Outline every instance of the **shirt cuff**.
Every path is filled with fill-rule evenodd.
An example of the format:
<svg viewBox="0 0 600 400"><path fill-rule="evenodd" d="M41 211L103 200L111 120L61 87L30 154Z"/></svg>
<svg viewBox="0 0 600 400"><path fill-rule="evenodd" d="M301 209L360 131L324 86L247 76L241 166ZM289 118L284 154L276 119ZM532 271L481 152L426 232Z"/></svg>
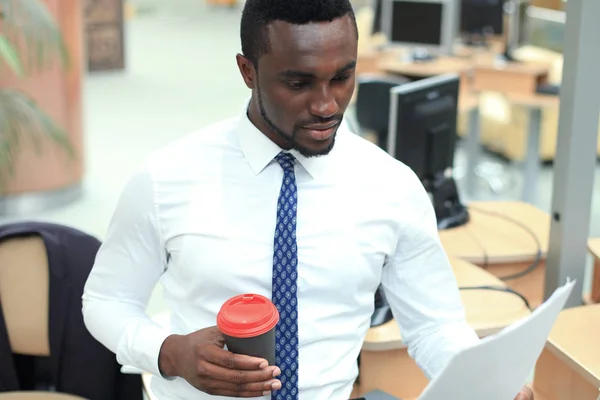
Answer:
<svg viewBox="0 0 600 400"><path fill-rule="evenodd" d="M129 328L126 334L120 344L118 354L118 360L121 365L131 365L155 376L167 379L171 378L162 375L159 368L159 356L161 348L166 338L173 333L161 327L149 320L143 323L139 323Z"/></svg>

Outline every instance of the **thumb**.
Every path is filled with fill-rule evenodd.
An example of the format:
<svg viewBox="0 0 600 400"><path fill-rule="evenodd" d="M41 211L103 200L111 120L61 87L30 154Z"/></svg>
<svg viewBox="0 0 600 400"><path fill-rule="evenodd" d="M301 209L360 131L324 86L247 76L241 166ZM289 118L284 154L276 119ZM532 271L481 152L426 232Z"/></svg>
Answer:
<svg viewBox="0 0 600 400"><path fill-rule="evenodd" d="M533 393L531 389L527 387L524 387L519 393L516 397L515 400L534 400L534 398Z"/></svg>
<svg viewBox="0 0 600 400"><path fill-rule="evenodd" d="M212 327L206 328L206 329L209 333L209 338L211 343L222 348L226 347L225 346L225 338L223 334L216 325Z"/></svg>

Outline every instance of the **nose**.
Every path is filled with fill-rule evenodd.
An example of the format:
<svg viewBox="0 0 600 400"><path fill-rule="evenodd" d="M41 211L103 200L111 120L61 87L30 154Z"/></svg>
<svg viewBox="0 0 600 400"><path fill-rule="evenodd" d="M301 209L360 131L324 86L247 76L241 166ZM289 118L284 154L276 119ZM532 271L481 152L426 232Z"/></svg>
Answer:
<svg viewBox="0 0 600 400"><path fill-rule="evenodd" d="M309 110L312 115L322 118L329 118L334 116L339 111L339 107L335 98L335 97L329 87L324 84L323 86L316 88L313 95L311 99Z"/></svg>

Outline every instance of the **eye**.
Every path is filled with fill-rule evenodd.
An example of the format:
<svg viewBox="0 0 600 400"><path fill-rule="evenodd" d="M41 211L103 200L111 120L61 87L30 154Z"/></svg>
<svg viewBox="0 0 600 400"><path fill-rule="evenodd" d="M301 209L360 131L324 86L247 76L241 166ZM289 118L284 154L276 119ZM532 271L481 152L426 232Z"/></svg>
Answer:
<svg viewBox="0 0 600 400"><path fill-rule="evenodd" d="M309 86L309 84L308 82L298 81L289 81L291 82L287 82L287 86L292 90L301 90Z"/></svg>
<svg viewBox="0 0 600 400"><path fill-rule="evenodd" d="M343 82L349 79L351 76L350 74L346 74L346 75L337 76L333 78L333 81L339 82Z"/></svg>

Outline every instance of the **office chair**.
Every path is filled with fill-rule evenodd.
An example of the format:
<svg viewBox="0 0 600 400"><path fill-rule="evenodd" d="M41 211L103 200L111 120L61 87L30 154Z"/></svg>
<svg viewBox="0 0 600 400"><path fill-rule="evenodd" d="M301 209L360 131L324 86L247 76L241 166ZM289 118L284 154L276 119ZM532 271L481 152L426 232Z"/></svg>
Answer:
<svg viewBox="0 0 600 400"><path fill-rule="evenodd" d="M69 227L50 223L26 221L0 225L0 361L0 400L17 399L30 400L143 400L142 376L121 373L115 354L100 343L88 332L83 319L81 298L86 280L93 265L101 241L92 236Z"/></svg>
<svg viewBox="0 0 600 400"><path fill-rule="evenodd" d="M39 357L42 361L50 355L49 330L49 271L46 250L43 240L37 236L21 238L11 238L0 243L0 301L10 345L13 352L16 356L32 356ZM0 392L0 400L86 400L80 397L62 393L38 391Z"/></svg>
<svg viewBox="0 0 600 400"><path fill-rule="evenodd" d="M371 322L370 326L374 327L382 325L390 321L394 318L389 305L386 299L383 289L380 284L375 294L375 300L374 298L375 306L374 311L371 317Z"/></svg>
<svg viewBox="0 0 600 400"><path fill-rule="evenodd" d="M390 307L385 297L385 294L381 285L380 284L375 293L374 300L374 309L373 313L371 317L370 327L373 328L384 324L390 321L394 318ZM360 369L360 354L357 359L357 364ZM356 379L356 383L360 383L360 376ZM361 400L360 398L356 400Z"/></svg>
<svg viewBox="0 0 600 400"><path fill-rule="evenodd" d="M0 400L87 400L80 397L66 394L49 392L41 392L29 391L27 392L18 392L0 393Z"/></svg>
<svg viewBox="0 0 600 400"><path fill-rule="evenodd" d="M389 75L361 74L357 78L357 92L355 108L355 115L359 132L355 133L366 132L371 132L375 133L377 145L381 148L387 151L387 141L389 120L390 104L390 90L394 87L411 81L403 76Z"/></svg>

